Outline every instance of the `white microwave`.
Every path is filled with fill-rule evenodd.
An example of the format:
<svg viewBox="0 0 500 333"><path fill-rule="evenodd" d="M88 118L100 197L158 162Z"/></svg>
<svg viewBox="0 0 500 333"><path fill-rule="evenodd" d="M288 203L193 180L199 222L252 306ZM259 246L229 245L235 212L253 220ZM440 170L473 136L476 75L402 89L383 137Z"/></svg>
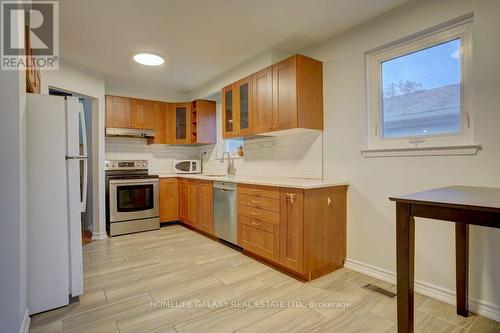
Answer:
<svg viewBox="0 0 500 333"><path fill-rule="evenodd" d="M192 174L201 173L201 164L200 160L175 160L173 165L173 169L175 173L185 173Z"/></svg>

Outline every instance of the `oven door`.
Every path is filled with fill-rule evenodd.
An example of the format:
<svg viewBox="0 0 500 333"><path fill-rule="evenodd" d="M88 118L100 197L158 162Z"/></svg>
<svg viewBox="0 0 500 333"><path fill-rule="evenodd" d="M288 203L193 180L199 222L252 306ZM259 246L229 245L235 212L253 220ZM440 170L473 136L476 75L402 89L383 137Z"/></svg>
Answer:
<svg viewBox="0 0 500 333"><path fill-rule="evenodd" d="M159 216L159 179L117 179L109 181L109 197L110 223L116 222L152 218Z"/></svg>

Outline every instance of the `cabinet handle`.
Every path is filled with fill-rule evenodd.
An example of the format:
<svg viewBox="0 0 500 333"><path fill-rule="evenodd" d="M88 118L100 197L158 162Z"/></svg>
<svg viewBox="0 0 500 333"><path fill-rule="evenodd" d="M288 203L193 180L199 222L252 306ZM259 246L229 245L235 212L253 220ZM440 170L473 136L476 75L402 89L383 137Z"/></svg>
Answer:
<svg viewBox="0 0 500 333"><path fill-rule="evenodd" d="M332 202L333 203L331 198L329 196L327 199L327 204L328 206L332 206Z"/></svg>
<svg viewBox="0 0 500 333"><path fill-rule="evenodd" d="M296 194L292 193L285 193L286 197L289 201L292 205L293 204L295 199L296 199Z"/></svg>
<svg viewBox="0 0 500 333"><path fill-rule="evenodd" d="M257 226L261 224L262 223L258 222L252 221L252 225L257 225Z"/></svg>

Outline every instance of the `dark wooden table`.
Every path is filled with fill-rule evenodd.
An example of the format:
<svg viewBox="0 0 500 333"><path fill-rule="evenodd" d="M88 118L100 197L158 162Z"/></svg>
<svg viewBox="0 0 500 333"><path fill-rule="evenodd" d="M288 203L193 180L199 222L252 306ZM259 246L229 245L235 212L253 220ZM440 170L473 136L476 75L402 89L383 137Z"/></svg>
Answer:
<svg viewBox="0 0 500 333"><path fill-rule="evenodd" d="M414 217L428 218L455 222L456 257L457 315L468 316L468 224L489 227L500 228L500 188L454 186L424 191L402 196L388 198L396 202L397 288L397 310L398 332L413 332L414 326L414 272L415 224Z"/></svg>

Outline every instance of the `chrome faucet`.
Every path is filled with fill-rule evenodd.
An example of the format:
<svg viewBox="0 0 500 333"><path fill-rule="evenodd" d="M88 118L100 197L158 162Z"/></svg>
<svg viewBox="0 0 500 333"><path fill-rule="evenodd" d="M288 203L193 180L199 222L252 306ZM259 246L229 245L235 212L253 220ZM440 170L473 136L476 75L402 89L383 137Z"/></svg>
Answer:
<svg viewBox="0 0 500 333"><path fill-rule="evenodd" d="M224 151L222 155L221 163L223 163L225 159L226 154L227 156L227 175L234 175L235 170L234 165L234 160L231 156L229 152L225 151Z"/></svg>

